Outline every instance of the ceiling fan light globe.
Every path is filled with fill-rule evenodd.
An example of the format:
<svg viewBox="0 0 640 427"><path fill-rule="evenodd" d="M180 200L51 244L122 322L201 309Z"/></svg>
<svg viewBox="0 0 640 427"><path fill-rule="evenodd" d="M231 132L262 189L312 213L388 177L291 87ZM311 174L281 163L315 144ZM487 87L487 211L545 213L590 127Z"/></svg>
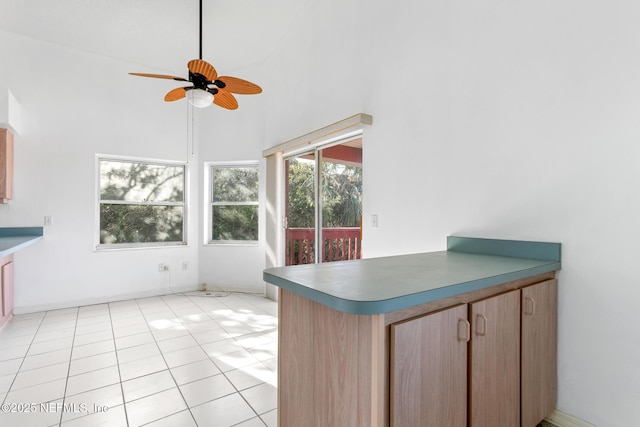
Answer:
<svg viewBox="0 0 640 427"><path fill-rule="evenodd" d="M214 98L213 94L201 89L191 89L193 90L188 90L186 96L190 104L197 108L204 108L209 107L212 103Z"/></svg>

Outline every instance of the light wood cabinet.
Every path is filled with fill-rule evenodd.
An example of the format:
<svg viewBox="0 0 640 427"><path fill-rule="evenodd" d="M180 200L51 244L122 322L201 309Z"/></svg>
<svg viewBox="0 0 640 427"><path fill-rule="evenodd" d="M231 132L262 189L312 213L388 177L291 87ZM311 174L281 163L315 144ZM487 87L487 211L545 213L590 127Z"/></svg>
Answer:
<svg viewBox="0 0 640 427"><path fill-rule="evenodd" d="M6 257L0 258L0 317L0 330L9 320L13 313L14 289L14 268L12 256L11 255Z"/></svg>
<svg viewBox="0 0 640 427"><path fill-rule="evenodd" d="M557 396L557 282L555 279L522 288L521 365L521 406L522 427L534 427L555 408Z"/></svg>
<svg viewBox="0 0 640 427"><path fill-rule="evenodd" d="M470 330L467 318L467 305L465 304L410 320L391 325L390 380L390 424L394 427L434 426L467 427L467 343L469 339Z"/></svg>
<svg viewBox="0 0 640 427"><path fill-rule="evenodd" d="M381 345L385 327L381 321L382 315L363 316L340 312L300 296L280 289L279 298L279 326L278 373L278 425L282 427L319 426L334 427L369 427L382 425L383 407L376 403L383 398L383 351Z"/></svg>
<svg viewBox="0 0 640 427"><path fill-rule="evenodd" d="M470 308L472 327L472 336L470 344L470 427L507 427L520 425L520 291L516 290L493 297L471 303Z"/></svg>
<svg viewBox="0 0 640 427"><path fill-rule="evenodd" d="M534 427L554 410L556 402L557 342L557 281L552 279L487 298L392 324L390 333L390 423L392 427L415 426L465 426L476 427L513 426ZM470 340L467 348L464 332L467 316L470 327Z"/></svg>
<svg viewBox="0 0 640 427"><path fill-rule="evenodd" d="M556 408L556 347L557 327L556 280L550 272L383 314L359 315L340 312L280 288L279 295L278 426L283 427L313 426L350 427L442 427L534 427Z"/></svg>
<svg viewBox="0 0 640 427"><path fill-rule="evenodd" d="M13 198L13 181L14 155L13 151L14 143L12 131L0 127L0 203L6 203Z"/></svg>

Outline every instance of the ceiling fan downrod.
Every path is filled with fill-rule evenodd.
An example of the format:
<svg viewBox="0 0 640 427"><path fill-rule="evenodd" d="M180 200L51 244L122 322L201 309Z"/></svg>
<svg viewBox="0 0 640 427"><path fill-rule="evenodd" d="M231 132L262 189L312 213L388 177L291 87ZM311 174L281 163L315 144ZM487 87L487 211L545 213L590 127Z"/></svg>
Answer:
<svg viewBox="0 0 640 427"><path fill-rule="evenodd" d="M203 21L202 4L203 0L199 0L199 59L203 60L202 59L203 56L202 51L202 43L203 25Z"/></svg>

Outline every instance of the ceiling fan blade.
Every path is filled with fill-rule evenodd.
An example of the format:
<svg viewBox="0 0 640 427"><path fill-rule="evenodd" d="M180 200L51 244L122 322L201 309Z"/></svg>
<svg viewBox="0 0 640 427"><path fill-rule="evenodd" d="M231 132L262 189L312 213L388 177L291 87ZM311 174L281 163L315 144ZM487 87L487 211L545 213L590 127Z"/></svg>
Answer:
<svg viewBox="0 0 640 427"><path fill-rule="evenodd" d="M203 60L199 59L195 59L188 62L188 68L190 72L194 74L198 73L206 77L210 81L216 80L217 76L217 72L213 66L207 62Z"/></svg>
<svg viewBox="0 0 640 427"><path fill-rule="evenodd" d="M230 93L219 88L217 94L214 95L213 103L219 106L230 110L234 110L238 108L238 103L234 96Z"/></svg>
<svg viewBox="0 0 640 427"><path fill-rule="evenodd" d="M165 96L164 100L168 102L175 101L184 98L186 95L186 90L190 88L191 87L179 87L168 92Z"/></svg>
<svg viewBox="0 0 640 427"><path fill-rule="evenodd" d="M224 89L229 92L239 94L258 94L262 92L261 87L255 84L245 80L234 77L226 76L221 76L216 80L222 81L225 85Z"/></svg>
<svg viewBox="0 0 640 427"><path fill-rule="evenodd" d="M158 74L138 73L128 73L131 75L138 76L155 78L170 79L180 81L189 81L189 80L176 76L164 75Z"/></svg>

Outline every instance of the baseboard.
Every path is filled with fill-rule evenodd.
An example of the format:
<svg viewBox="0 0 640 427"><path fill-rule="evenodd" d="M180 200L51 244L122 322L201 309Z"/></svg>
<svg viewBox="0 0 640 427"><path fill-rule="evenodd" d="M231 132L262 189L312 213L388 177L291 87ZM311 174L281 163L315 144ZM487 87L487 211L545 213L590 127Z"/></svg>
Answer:
<svg viewBox="0 0 640 427"><path fill-rule="evenodd" d="M559 427L597 427L595 425L565 413L556 409L546 418L547 421Z"/></svg>
<svg viewBox="0 0 640 427"><path fill-rule="evenodd" d="M45 311L63 309L84 306L108 303L139 298L144 298L165 295L176 293L189 292L197 290L197 286L185 288L172 288L170 292L154 290L142 292L116 295L82 299L48 304L14 307L13 314L17 315L35 313Z"/></svg>

